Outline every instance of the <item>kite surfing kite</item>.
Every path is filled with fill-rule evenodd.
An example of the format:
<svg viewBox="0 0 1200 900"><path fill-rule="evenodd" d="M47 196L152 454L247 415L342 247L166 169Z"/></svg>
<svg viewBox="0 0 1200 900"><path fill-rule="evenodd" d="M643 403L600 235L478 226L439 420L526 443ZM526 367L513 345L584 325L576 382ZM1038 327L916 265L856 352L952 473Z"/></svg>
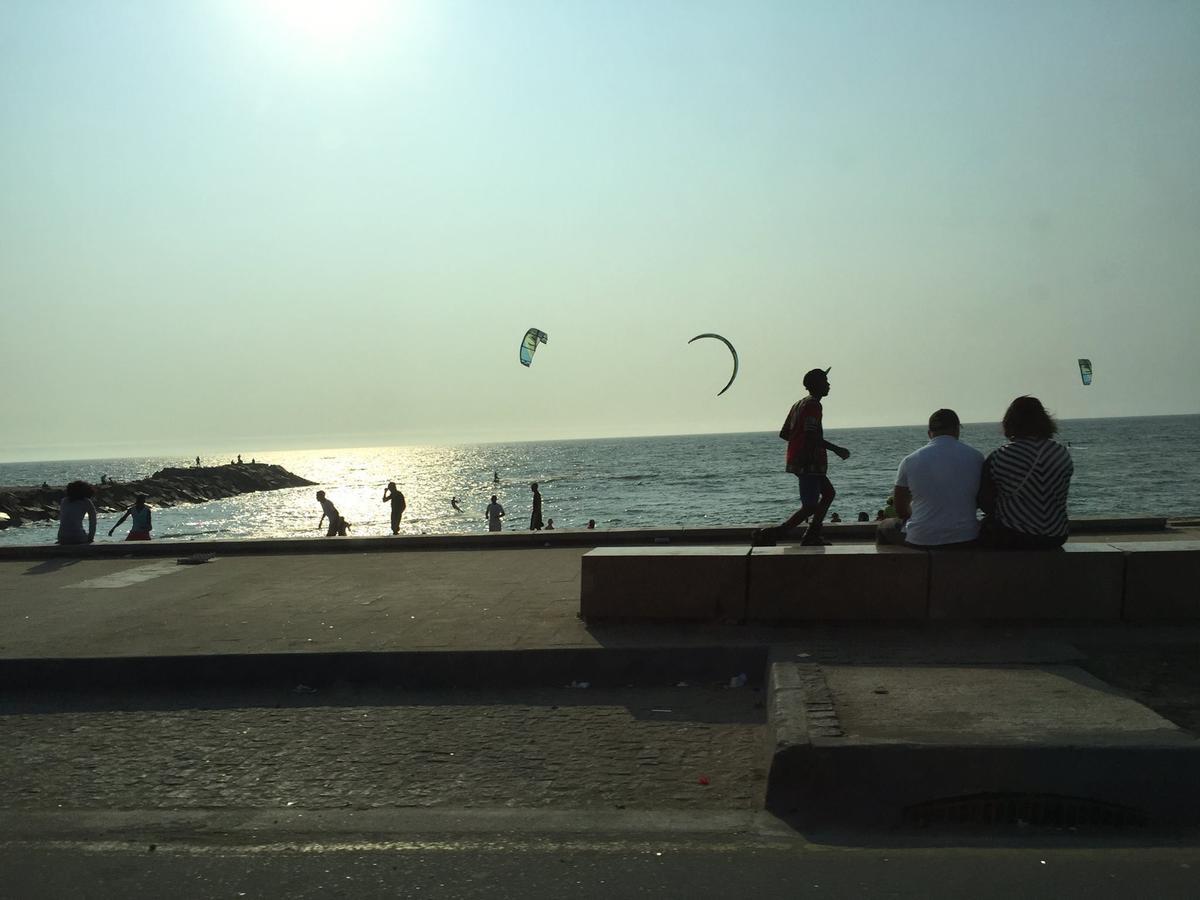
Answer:
<svg viewBox="0 0 1200 900"><path fill-rule="evenodd" d="M728 382L725 386L716 396L722 395L733 384L738 372L738 355L736 350L728 339L718 334L712 333L704 333L694 337L688 341L689 344L702 338L711 338L716 339L722 342L727 346L733 357L733 370L730 378Z"/></svg>
<svg viewBox="0 0 1200 900"><path fill-rule="evenodd" d="M1091 385L1093 376L1092 369L1092 365L1090 359L1080 358L1078 362L1081 379L1084 386Z"/></svg>
<svg viewBox="0 0 1200 900"><path fill-rule="evenodd" d="M543 344L547 343L547 337L546 333L535 328L530 328L525 334L520 347L520 363L528 368L533 360L533 356L539 343Z"/></svg>

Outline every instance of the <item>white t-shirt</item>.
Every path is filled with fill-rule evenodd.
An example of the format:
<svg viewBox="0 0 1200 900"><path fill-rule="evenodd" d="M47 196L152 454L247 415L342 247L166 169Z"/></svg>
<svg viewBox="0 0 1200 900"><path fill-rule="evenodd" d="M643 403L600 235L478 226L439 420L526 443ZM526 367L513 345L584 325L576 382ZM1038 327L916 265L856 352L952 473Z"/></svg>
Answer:
<svg viewBox="0 0 1200 900"><path fill-rule="evenodd" d="M908 488L912 495L912 513L905 526L906 540L910 543L925 546L958 543L978 538L979 525L976 516L976 501L984 459L978 450L949 435L940 435L904 459L899 465L895 485Z"/></svg>

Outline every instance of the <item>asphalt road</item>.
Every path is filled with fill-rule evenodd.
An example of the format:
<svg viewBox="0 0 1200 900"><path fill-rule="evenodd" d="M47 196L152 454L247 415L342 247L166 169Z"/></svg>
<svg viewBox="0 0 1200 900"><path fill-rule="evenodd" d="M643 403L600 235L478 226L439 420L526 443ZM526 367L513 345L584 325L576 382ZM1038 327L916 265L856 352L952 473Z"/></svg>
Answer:
<svg viewBox="0 0 1200 900"><path fill-rule="evenodd" d="M574 836L565 844L549 838L508 840L485 838L347 840L317 843L289 842L228 846L201 843L125 846L113 844L15 842L0 844L0 874L6 896L25 898L253 898L266 897L575 898L666 897L713 898L961 898L1053 897L1058 898L1194 898L1200 890L1200 849L1053 846L1049 848L841 847L755 839L703 839L687 841L652 835L611 839Z"/></svg>

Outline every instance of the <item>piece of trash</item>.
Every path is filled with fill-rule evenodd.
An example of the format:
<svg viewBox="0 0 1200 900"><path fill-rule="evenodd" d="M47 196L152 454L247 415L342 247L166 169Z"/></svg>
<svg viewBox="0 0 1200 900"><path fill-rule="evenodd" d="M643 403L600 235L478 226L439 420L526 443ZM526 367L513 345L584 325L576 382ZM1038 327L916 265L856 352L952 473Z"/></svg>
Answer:
<svg viewBox="0 0 1200 900"><path fill-rule="evenodd" d="M215 558L215 554L197 553L177 559L177 565L194 565L203 564L208 562Z"/></svg>
<svg viewBox="0 0 1200 900"><path fill-rule="evenodd" d="M677 682L675 686L679 688L685 688L690 686L686 681Z"/></svg>
<svg viewBox="0 0 1200 900"><path fill-rule="evenodd" d="M651 711L655 713L670 713L674 711L669 708L652 708Z"/></svg>
<svg viewBox="0 0 1200 900"><path fill-rule="evenodd" d="M317 689L313 687L303 684L298 684L293 688L293 692L299 694L313 694L317 693Z"/></svg>
<svg viewBox="0 0 1200 900"><path fill-rule="evenodd" d="M580 688L585 689L590 687L590 682L584 681L572 681L569 685L570 688Z"/></svg>
<svg viewBox="0 0 1200 900"><path fill-rule="evenodd" d="M710 779L705 775L701 775L698 780L699 785L710 785Z"/></svg>
<svg viewBox="0 0 1200 900"><path fill-rule="evenodd" d="M729 687L732 688L742 688L747 684L748 680L747 676L744 672L730 678Z"/></svg>

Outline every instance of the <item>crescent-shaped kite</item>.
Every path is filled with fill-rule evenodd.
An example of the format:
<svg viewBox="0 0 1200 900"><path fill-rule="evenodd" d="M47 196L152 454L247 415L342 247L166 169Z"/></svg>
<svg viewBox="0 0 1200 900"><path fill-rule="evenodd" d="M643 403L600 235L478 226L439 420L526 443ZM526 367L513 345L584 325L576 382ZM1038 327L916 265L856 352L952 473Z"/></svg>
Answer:
<svg viewBox="0 0 1200 900"><path fill-rule="evenodd" d="M727 346L733 357L733 371L729 380L725 387L716 396L722 395L733 383L737 376L739 363L737 351L729 340L719 334L711 333L704 333L694 337L688 341L689 344L702 338L713 338L722 342Z"/></svg>

